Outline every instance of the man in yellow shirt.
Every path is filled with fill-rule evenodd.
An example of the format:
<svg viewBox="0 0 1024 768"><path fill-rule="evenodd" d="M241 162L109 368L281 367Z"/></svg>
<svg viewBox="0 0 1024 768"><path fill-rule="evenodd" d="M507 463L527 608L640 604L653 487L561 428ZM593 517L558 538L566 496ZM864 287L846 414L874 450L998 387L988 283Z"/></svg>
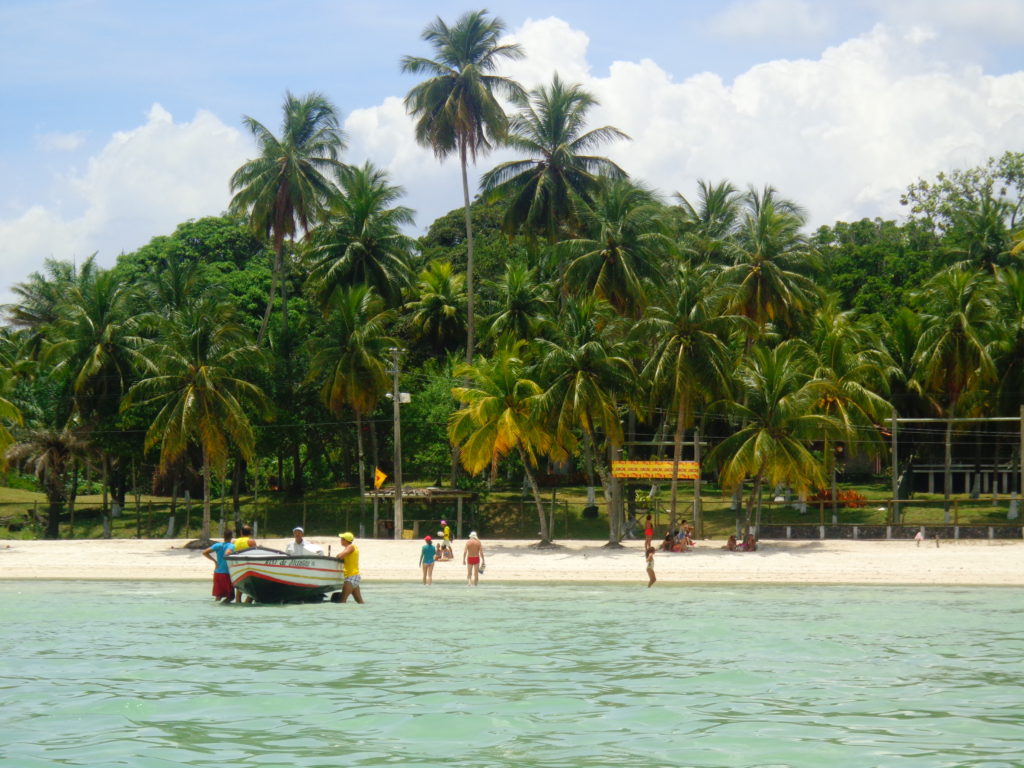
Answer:
<svg viewBox="0 0 1024 768"><path fill-rule="evenodd" d="M350 595L354 597L355 601L360 604L364 603L361 594L360 587L361 577L359 569L359 551L354 542L354 535L350 532L338 533L342 548L336 557L344 563L343 571L344 579L340 602L345 603Z"/></svg>

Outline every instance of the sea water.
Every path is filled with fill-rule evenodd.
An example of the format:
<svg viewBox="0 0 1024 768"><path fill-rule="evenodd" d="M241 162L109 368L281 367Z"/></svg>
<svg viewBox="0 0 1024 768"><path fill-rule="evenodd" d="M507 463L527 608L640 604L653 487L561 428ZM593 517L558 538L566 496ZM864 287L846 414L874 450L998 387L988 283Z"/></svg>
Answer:
<svg viewBox="0 0 1024 768"><path fill-rule="evenodd" d="M805 766L922 768L1024 766L1024 591L1018 588L775 586L681 586L633 584L436 584L363 582L365 605L222 606L212 603L207 582L0 582L0 766L43 766L445 766L449 768L516 766Z"/></svg>

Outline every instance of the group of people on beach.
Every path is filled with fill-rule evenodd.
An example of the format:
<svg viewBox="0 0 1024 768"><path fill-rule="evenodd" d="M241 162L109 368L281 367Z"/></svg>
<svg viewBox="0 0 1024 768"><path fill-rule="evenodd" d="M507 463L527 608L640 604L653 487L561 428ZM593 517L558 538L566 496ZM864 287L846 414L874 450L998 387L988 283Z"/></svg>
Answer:
<svg viewBox="0 0 1024 768"><path fill-rule="evenodd" d="M424 543L421 549L419 562L422 572L422 584L431 586L434 566L436 562L453 559L450 528L443 519L441 523L442 529L438 531L439 542L435 545L433 537L429 535L424 537ZM472 530L463 550L463 563L467 568L467 586L477 586L479 579L479 575L485 571L485 559L483 545L476 532Z"/></svg>
<svg viewBox="0 0 1024 768"><path fill-rule="evenodd" d="M241 592L233 588L226 557L231 554L257 546L256 540L252 536L252 527L243 524L240 529L240 535L236 538L232 529L225 529L223 533L223 541L215 543L203 550L203 556L215 563L215 567L213 575L213 596L216 601L225 603L242 602L243 597Z"/></svg>

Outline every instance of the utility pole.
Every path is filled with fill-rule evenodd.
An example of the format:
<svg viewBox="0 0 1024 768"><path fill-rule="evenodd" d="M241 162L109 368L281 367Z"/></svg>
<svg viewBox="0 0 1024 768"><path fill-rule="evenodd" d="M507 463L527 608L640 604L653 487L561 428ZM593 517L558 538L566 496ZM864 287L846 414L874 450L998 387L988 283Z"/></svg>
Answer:
<svg viewBox="0 0 1024 768"><path fill-rule="evenodd" d="M402 465L400 415L400 409L401 395L399 385L399 358L401 350L394 347L389 349L392 356L392 368L389 372L393 375L393 389L392 393L393 407L394 451L394 480L395 484L394 501L394 539L401 540L404 527L404 522L402 498Z"/></svg>

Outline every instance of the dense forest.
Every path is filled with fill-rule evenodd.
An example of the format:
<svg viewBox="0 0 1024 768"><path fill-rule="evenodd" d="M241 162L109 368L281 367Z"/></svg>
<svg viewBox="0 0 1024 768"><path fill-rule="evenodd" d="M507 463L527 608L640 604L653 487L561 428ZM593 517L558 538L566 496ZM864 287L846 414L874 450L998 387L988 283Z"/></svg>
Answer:
<svg viewBox="0 0 1024 768"><path fill-rule="evenodd" d="M587 124L595 98L559 76L531 92L499 74L502 61L523 55L517 45L501 44L502 22L479 11L424 30L431 57L406 57L401 67L419 80L405 99L420 142L440 158L458 157L465 197L417 239L399 180L359 158L347 158L338 110L323 94L286 95L279 132L245 117L258 152L228 180L233 202L225 215L183 222L107 268L55 258L14 288L0 328L0 451L11 473L33 477L49 499L49 536L86 474L122 505L132 474L145 471L151 491L176 496L188 487L205 495L204 538L209 538L211 485L216 481L238 495L256 479L295 495L345 482L367 488L377 466L392 475L392 387L396 375L411 398L401 412L403 469L406 479L474 488L501 470L525 479L535 500L542 540L551 538L540 502L539 477L557 471L602 489L612 542L623 536L623 487L609 467L619 456L653 456L691 458L694 429L708 442L703 473L745 496L748 523L764 490L786 485L800 495L835 487L837 455L883 455L888 449L886 426L891 416L1018 416L1024 403L1024 246L1020 221L1024 202L1024 154L1010 151L980 166L907 183L904 221L860 220L809 231L803 207L772 187L742 189L726 180L706 180L687 190L655 191L599 153L627 136L614 127ZM926 454L952 462L955 429L949 421L938 439L905 448L906 462ZM500 144L520 158L489 168L486 152ZM480 188L469 189L468 166L482 168ZM675 511L678 483L671 482L666 503ZM998 461L1020 461L1008 448Z"/></svg>

